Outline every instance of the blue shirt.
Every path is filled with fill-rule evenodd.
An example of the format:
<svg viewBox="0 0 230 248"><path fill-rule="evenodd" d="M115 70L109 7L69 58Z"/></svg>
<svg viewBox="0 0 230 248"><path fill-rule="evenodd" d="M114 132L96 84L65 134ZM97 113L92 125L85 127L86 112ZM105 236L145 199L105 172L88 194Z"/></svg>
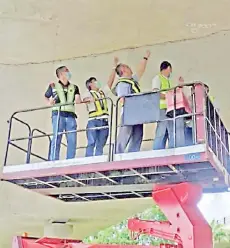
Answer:
<svg viewBox="0 0 230 248"><path fill-rule="evenodd" d="M122 78L120 78L121 82L116 86L116 92L118 97L122 97L132 94L131 87L131 85L127 83L123 82L122 83ZM138 82L138 78L137 75L133 75L132 79L137 82Z"/></svg>

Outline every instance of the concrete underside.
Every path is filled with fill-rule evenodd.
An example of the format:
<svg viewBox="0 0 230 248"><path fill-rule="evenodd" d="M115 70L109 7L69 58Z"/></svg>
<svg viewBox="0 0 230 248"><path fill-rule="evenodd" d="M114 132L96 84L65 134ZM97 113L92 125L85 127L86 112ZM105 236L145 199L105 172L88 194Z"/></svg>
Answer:
<svg viewBox="0 0 230 248"><path fill-rule="evenodd" d="M69 220L68 223L73 224L74 228L73 238L82 239L88 235L95 234L99 231L116 223L118 223L123 219L133 215L138 212L141 212L149 207L153 204L152 200L148 198L138 200L134 199L126 200L118 200L83 203L75 204L67 203L29 191L15 185L5 182L0 182L0 194L1 198L0 207L1 214L0 219L0 233L1 231L0 243L1 247L9 247L10 242L13 235L21 235L26 231L30 236L34 236L38 237L43 236L44 227L49 221L56 220Z"/></svg>
<svg viewBox="0 0 230 248"><path fill-rule="evenodd" d="M213 1L208 0L198 1L183 0L178 1L142 0L67 0L63 1L59 0L1 0L0 5L0 44L1 48L0 59L0 87L1 101L0 110L1 114L0 123L1 132L0 147L0 159L3 160L7 134L7 126L6 121L14 110L26 108L31 108L44 105L43 94L50 80L55 80L54 71L57 66L65 64L69 67L73 75L73 83L79 85L81 93L85 92L85 80L90 76L95 76L105 83L113 65L112 61L115 54L123 62L130 64L134 69L140 58L142 58L146 49L150 49L152 53L147 70L142 80L143 90L151 90L151 78L158 72L160 61L167 59L173 63L174 79L182 75L186 81L197 79L204 81L210 86L212 94L216 97L225 122L230 128L229 95L230 89L228 75L229 69L230 19L229 15L230 1L226 0ZM150 206L152 201L147 199L67 204L23 189L5 182L0 182L0 234L0 247L10 247L11 236L26 231L32 235L42 235L43 224L51 218L70 218L77 222L75 234L75 238L81 238L94 233ZM24 119L30 122L33 127L37 127L47 131L51 131L50 113L46 111L23 115ZM43 155L47 155L47 144L44 139L34 142L33 151ZM78 126L83 129L87 122L87 114L85 106L79 106L77 110L79 115ZM24 162L25 155L14 150L10 154L9 163L19 164ZM25 129L15 125L14 136L26 136ZM150 139L153 135L153 125L147 125L145 131L145 137ZM85 134L80 134L78 137L79 147L86 144ZM149 143L144 145L144 149L149 149L153 146ZM78 152L81 156L84 151Z"/></svg>

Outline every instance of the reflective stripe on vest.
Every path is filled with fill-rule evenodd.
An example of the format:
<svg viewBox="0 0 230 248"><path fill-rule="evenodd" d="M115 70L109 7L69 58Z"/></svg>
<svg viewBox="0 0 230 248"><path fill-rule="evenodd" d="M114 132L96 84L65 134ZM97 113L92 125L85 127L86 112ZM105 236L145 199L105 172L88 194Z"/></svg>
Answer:
<svg viewBox="0 0 230 248"><path fill-rule="evenodd" d="M142 92L141 91L140 87L138 83L132 79L124 78L120 78L115 86L112 90L112 93L117 96L116 90L116 86L117 87L119 83L126 83L130 85L131 87L131 94L138 93Z"/></svg>
<svg viewBox="0 0 230 248"><path fill-rule="evenodd" d="M138 93L142 92L141 91L139 84L134 80L132 79L124 78L120 78L117 83L116 86L116 88L118 84L121 83L126 83L130 85L131 87L131 94Z"/></svg>
<svg viewBox="0 0 230 248"><path fill-rule="evenodd" d="M160 89L162 90L166 90L170 88L171 88L171 81L165 77L163 75L159 74L159 80L160 78L161 85ZM160 99L160 109L166 109L167 107L166 100L164 99ZM165 94L168 92L161 92L161 94Z"/></svg>
<svg viewBox="0 0 230 248"><path fill-rule="evenodd" d="M140 93L141 91L139 84L135 80L126 78L120 78L117 83L112 92L116 95L117 95L116 92L116 87L117 87L119 83L126 83L130 85L131 87L131 94ZM122 105L123 107L124 103L123 101L121 105Z"/></svg>
<svg viewBox="0 0 230 248"><path fill-rule="evenodd" d="M66 98L66 94L65 94L63 86L59 83L55 83L53 90L53 93L56 93L59 98L60 102L60 104L70 103L74 103L75 97L75 86L73 84L69 84L67 90L67 100ZM62 106L60 110L62 111L65 112L70 112L75 113L75 108L74 104L72 105ZM59 110L59 107L55 107L55 106L51 109L54 111L55 111Z"/></svg>
<svg viewBox="0 0 230 248"><path fill-rule="evenodd" d="M95 91L91 90L90 92L92 96L94 99L95 110L89 112L89 116L90 118L103 116L104 115L109 115L107 101L105 98L106 97L103 91ZM101 100L97 100L100 99L101 97Z"/></svg>

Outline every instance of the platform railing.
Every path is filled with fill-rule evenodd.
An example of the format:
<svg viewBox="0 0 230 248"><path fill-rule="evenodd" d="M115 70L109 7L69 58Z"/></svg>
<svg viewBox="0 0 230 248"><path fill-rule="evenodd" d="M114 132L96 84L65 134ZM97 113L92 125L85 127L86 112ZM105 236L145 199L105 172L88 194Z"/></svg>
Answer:
<svg viewBox="0 0 230 248"><path fill-rule="evenodd" d="M193 145L201 143L197 141L197 123L196 125L197 116L201 116L199 115L205 116L205 103L201 103L204 104L203 108L204 110L200 112L196 111L195 89L196 84L197 85L202 85L203 89L203 99L206 99L207 94L206 91L206 85L200 82L195 82L197 83L191 83L177 86L169 89L163 90L157 90L153 92L147 92L135 94L133 94L123 97L118 98L116 102L115 113L115 147L117 147L118 135L118 129L127 125L122 124L118 124L120 120L121 123L122 116L121 115L119 116L120 109L125 107L124 106L125 102L128 98L133 97L147 96L151 94L155 94L166 93L169 91L174 91L174 102L173 117L170 117L162 119L158 119L154 121L156 124L161 122L172 121L173 123L173 136L174 134L173 143L174 141L173 148L178 147L177 142L177 134L176 121L179 119L184 119L184 121L189 118L191 119L193 128L192 129L193 135L192 133ZM190 88L191 104L191 113L184 114L178 115L176 113L176 108L177 96L176 92L178 88L187 88L185 87ZM139 124L144 124L153 123L153 122L149 122L145 120L141 120ZM203 142L205 143L206 139L204 138ZM159 108L159 104L155 107ZM184 142L184 146L186 146L186 142ZM121 102L124 102L124 104L121 104Z"/></svg>
<svg viewBox="0 0 230 248"><path fill-rule="evenodd" d="M76 133L76 135L81 132L85 132L88 130L99 130L107 128L109 129L109 137L108 135L109 149L108 160L110 161L111 150L109 150L113 147L112 140L112 128L113 122L112 124L113 109L114 107L112 99L108 97L99 99L97 100L107 100L110 104L108 120L109 118L109 125L107 126L95 128L90 128L78 129L71 131L57 132L56 134L52 132L51 133L47 133L37 128L32 128L30 124L18 117L19 114L24 113L29 113L39 111L52 109L54 106L48 106L28 109L20 110L13 113L8 121L7 121L9 125L8 130L8 135L5 155L4 160L4 166L7 165L9 151L10 145L26 153L26 159L25 163L29 164L31 160L31 156L35 157L43 161L48 161L49 159L51 148L51 137L69 133ZM49 145L48 154L47 158L40 155L32 152L33 139L43 138L48 136ZM26 127L28 131L28 135L26 136L16 138L12 138L12 126L15 121L21 124ZM55 107L58 107L58 113L57 128L59 127L60 119L60 115L61 107L71 105L74 103L67 103L65 104L56 104ZM19 141L27 141L27 149L24 148L17 144L15 144ZM55 147L57 143L57 137L55 140ZM60 144L66 146L63 142ZM76 147L77 150L81 148ZM38 132L39 134L34 135ZM56 149L53 150L56 151Z"/></svg>
<svg viewBox="0 0 230 248"><path fill-rule="evenodd" d="M229 170L229 155L230 155L229 151L229 147L228 132L223 123L220 117L218 112L215 108L213 104L207 96L206 103L206 125L207 139L208 145L219 160L224 166L226 168Z"/></svg>
<svg viewBox="0 0 230 248"><path fill-rule="evenodd" d="M194 145L201 142L198 138L197 133L197 128L198 126L197 121L200 115L205 119L202 124L204 127L204 138L202 142L207 144L213 151L224 166L227 167L229 154L228 133L216 110L208 98L207 90L207 86L199 82L187 84L182 86L180 85L169 89L130 95L124 98L147 96L154 95L166 92L170 90L174 90L174 106L172 118L166 118L162 120L158 118L153 122L146 122L142 120L139 124L156 123L167 121L172 121L173 123L174 147L177 147L177 134L176 121L183 118L184 121L189 118L192 123L192 144ZM26 163L30 163L31 159L31 156L41 159L43 161L49 160L51 141L51 136L54 136L54 133L47 133L37 128L33 128L26 122L18 117L17 114L23 113L40 111L48 109L52 109L52 106L47 106L45 107L28 109L15 112L10 118L9 123L8 137L4 165L8 164L7 163L8 154L10 145L11 145L26 153ZM98 128L89 128L92 130L105 128L109 128L109 136L107 145L109 148L108 160L113 161L113 156L116 152L117 138L118 130L122 125L118 124L120 119L119 112L121 98L117 99L115 106L111 98L106 98L110 103L110 107L109 126ZM179 115L176 112L176 105L177 97L176 93L177 89L183 87L188 87L190 91L191 103L191 113ZM33 143L34 139L42 138L47 136L49 147L49 152L46 157L40 155L33 152ZM12 126L14 121L18 122L26 127L28 131L27 137L11 138L12 130ZM200 100L200 103L197 103L197 98L195 89L196 85L201 85L203 90L203 95ZM84 128L66 132L61 132L57 133L56 137L61 134L73 132L77 134L81 132L85 132L90 129ZM21 140L27 140L27 149L21 147L15 143ZM62 106L73 105L72 104L57 104L59 110L58 119L60 119L60 111ZM113 117L114 105L115 107L115 126L113 127ZM87 148L81 145L75 149L77 150ZM114 127L115 135L114 140L111 136ZM197 109L198 104L202 105L202 108ZM149 141L153 139L150 137L146 140L141 141ZM67 145L62 142L63 147ZM159 104L155 108L159 108ZM215 135L215 139L211 138ZM214 114L211 114L213 110Z"/></svg>

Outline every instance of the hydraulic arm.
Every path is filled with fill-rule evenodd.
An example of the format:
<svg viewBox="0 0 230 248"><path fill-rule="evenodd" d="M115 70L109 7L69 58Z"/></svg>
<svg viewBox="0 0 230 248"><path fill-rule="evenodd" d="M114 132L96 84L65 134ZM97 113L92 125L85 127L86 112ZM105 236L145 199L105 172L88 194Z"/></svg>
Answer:
<svg viewBox="0 0 230 248"><path fill-rule="evenodd" d="M172 241L175 245L165 245L163 244L159 247L176 248L213 248L212 233L211 229L209 225L202 215L197 206L197 204L202 195L202 189L199 185L195 185L188 183L183 183L175 185L170 185L157 187L153 192L152 196L155 202L160 208L169 221L158 222L160 221L150 221L135 219L130 219L128 222L128 228L134 233L138 235L142 234L146 234Z"/></svg>

